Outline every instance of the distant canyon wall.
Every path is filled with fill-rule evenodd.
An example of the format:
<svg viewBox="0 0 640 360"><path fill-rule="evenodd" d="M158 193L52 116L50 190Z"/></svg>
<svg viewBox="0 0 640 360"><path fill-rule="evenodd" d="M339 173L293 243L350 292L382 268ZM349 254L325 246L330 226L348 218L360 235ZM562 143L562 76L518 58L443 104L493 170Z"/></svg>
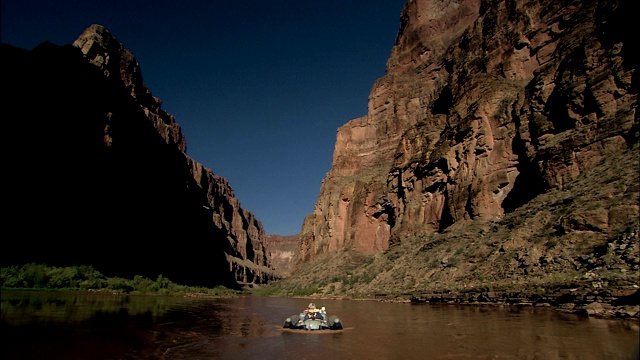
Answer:
<svg viewBox="0 0 640 360"><path fill-rule="evenodd" d="M611 153L622 151L638 142L637 89L637 39L621 25L632 21L630 5L623 1L577 1L409 0L402 11L399 30L387 64L387 74L374 83L369 98L368 115L350 121L338 129L331 169L324 180L313 213L306 217L300 234L299 261L307 261L318 255L345 249L368 253L386 250L398 237L442 231L459 220L498 217L551 189L559 189Z"/></svg>
<svg viewBox="0 0 640 360"><path fill-rule="evenodd" d="M285 277L291 274L295 264L298 254L299 235L290 235L286 236L276 235L267 235L265 241L265 246L271 266L279 276Z"/></svg>

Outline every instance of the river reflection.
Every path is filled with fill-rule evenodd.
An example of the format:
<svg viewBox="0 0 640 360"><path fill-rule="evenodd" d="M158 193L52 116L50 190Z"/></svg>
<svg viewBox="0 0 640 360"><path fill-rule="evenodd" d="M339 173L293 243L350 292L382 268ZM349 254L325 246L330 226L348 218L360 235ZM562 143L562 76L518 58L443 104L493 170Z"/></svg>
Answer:
<svg viewBox="0 0 640 360"><path fill-rule="evenodd" d="M86 294L26 294L2 293L2 359L350 359L638 359L639 333L637 321L605 320L569 315L546 309L423 304L419 305L366 301L267 298L250 296L225 299L199 299L151 296L117 296ZM339 315L346 329L340 331L300 332L281 329L284 319L302 310L311 301L327 308L329 315Z"/></svg>

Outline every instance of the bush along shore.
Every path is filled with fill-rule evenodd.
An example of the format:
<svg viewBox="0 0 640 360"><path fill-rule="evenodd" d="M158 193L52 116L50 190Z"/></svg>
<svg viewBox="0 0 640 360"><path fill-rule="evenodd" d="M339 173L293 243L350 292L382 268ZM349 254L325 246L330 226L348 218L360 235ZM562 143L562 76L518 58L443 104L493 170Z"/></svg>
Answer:
<svg viewBox="0 0 640 360"><path fill-rule="evenodd" d="M239 295L243 292L219 286L211 288L188 286L175 284L169 279L159 274L155 280L137 275L130 279L118 277L107 277L90 266L55 267L42 264L29 263L21 266L9 266L0 268L0 286L3 291L20 291L97 292L116 294L148 295L187 296L234 296Z"/></svg>

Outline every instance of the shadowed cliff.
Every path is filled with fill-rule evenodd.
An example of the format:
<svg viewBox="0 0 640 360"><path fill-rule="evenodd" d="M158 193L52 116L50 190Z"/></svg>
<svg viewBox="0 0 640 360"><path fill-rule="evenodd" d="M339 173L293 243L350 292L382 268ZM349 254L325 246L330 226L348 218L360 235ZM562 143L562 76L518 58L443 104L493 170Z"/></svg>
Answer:
<svg viewBox="0 0 640 360"><path fill-rule="evenodd" d="M2 44L0 62L4 98L1 113L7 138L5 142L4 201L6 232L1 256L3 266L30 262L45 263L52 266L91 265L108 276L130 277L137 275L154 278L160 274L177 283L189 285L236 287L266 282L273 278L264 250L262 224L249 212L241 208L228 182L186 155L186 141L173 117L162 110L159 102L143 84L140 69L132 54L101 26L93 25L72 45L57 46L46 42L30 51Z"/></svg>

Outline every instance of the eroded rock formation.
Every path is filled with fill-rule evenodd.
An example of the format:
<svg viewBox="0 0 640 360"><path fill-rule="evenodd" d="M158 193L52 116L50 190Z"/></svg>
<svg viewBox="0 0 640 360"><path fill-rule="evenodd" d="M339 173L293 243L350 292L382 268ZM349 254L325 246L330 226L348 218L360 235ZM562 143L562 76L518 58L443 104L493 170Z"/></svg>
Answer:
<svg viewBox="0 0 640 360"><path fill-rule="evenodd" d="M409 0L402 11L398 35L387 64L387 74L375 82L370 93L368 115L350 121L338 130L332 166L324 181L313 213L306 217L301 233L299 261L307 261L318 255L345 249L368 253L385 250L402 236L438 232L459 221L500 217L538 195L551 190L561 190L585 171L598 165L611 154L638 147L637 91L637 41L624 27L632 22L628 1L549 1ZM610 209L605 209L604 226L615 226Z"/></svg>
<svg viewBox="0 0 640 360"><path fill-rule="evenodd" d="M72 45L80 49L90 63L101 69L105 77L112 78L119 80L129 93L132 98L136 100L154 126L167 143L176 146L180 150L187 153L186 140L182 134L180 127L176 122L174 116L169 114L161 108L161 100L152 95L151 91L144 85L141 70L132 52L123 46L109 31L99 24L93 24L86 29ZM105 129L106 137L105 141L110 142L108 129Z"/></svg>

